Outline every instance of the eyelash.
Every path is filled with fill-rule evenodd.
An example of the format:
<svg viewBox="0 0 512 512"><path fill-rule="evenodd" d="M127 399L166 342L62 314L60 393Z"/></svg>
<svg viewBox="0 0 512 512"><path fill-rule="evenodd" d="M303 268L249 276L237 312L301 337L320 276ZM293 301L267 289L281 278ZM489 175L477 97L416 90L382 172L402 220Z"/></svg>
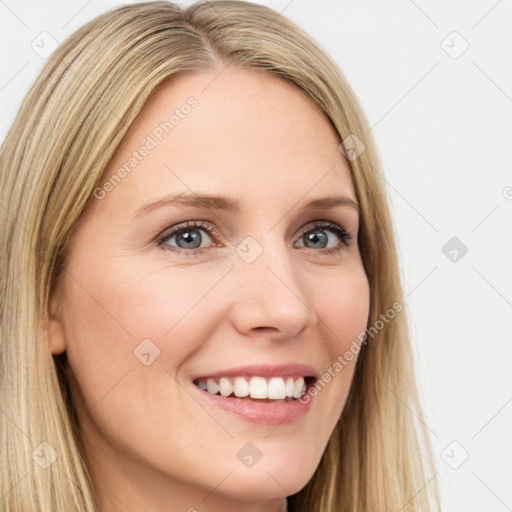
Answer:
<svg viewBox="0 0 512 512"><path fill-rule="evenodd" d="M171 246L164 243L174 236L179 234L188 230L201 229L205 231L213 239L219 237L219 230L213 226L203 221L188 221L186 223L173 227L172 231L162 234L157 240L158 245L165 250L169 250L177 254L181 254L189 256L198 256L213 246L203 248L189 249L182 249L175 246ZM329 221L319 221L310 225L302 231L299 240L307 233L316 229L322 229L327 228L336 234L341 240L341 246L332 248L315 250L316 249L310 249L314 252L320 252L323 254L332 254L341 252L344 248L348 246L353 237L346 232L342 227Z"/></svg>

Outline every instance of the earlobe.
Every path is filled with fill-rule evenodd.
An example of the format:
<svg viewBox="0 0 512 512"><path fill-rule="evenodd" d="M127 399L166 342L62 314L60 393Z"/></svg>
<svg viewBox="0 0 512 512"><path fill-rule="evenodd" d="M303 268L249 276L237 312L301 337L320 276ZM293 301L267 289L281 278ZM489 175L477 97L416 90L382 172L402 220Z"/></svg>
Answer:
<svg viewBox="0 0 512 512"><path fill-rule="evenodd" d="M40 338L45 344L48 350L53 355L63 354L66 350L66 337L64 333L64 328L61 321L56 317L60 316L57 312L61 313L60 308L60 287L55 287L50 295L49 310L48 317L40 322L39 326L40 332Z"/></svg>
<svg viewBox="0 0 512 512"><path fill-rule="evenodd" d="M47 348L52 355L62 354L66 350L66 346L64 332L62 325L57 319L51 319L49 320L41 321L40 326L40 337L44 342Z"/></svg>
<svg viewBox="0 0 512 512"><path fill-rule="evenodd" d="M55 289L50 297L49 312L49 318L40 322L40 338L45 344L47 348L52 355L56 355L64 353L66 349L66 343L64 330L61 321L57 319L58 300L57 299L57 292Z"/></svg>

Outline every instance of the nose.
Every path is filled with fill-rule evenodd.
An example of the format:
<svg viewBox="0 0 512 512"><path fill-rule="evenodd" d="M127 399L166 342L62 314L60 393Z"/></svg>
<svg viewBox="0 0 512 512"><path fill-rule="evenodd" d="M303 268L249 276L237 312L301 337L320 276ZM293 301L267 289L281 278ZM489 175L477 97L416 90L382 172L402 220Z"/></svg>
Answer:
<svg viewBox="0 0 512 512"><path fill-rule="evenodd" d="M232 321L236 329L241 333L252 337L257 336L263 336L275 339L287 339L296 336L306 328L315 325L318 320L317 314L309 303L307 290L301 284L297 270L294 266L293 259L287 248L283 247L272 251L265 249L255 261L248 263L241 259L236 263L235 275L237 290L232 310Z"/></svg>

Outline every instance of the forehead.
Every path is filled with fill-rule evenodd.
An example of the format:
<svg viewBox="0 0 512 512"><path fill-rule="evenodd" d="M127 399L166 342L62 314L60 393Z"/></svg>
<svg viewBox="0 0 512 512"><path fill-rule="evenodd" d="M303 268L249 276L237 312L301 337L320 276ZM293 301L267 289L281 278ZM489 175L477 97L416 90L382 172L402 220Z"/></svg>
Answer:
<svg viewBox="0 0 512 512"><path fill-rule="evenodd" d="M309 194L337 191L347 193L353 192L349 166L338 148L340 139L327 118L311 100L282 79L262 71L236 68L228 68L219 73L188 73L173 78L157 88L130 128L104 174L102 185L119 173L123 179L117 180L106 198L112 203L117 200L134 207L143 200L159 196L164 192L196 191L247 196L247 200L291 200Z"/></svg>

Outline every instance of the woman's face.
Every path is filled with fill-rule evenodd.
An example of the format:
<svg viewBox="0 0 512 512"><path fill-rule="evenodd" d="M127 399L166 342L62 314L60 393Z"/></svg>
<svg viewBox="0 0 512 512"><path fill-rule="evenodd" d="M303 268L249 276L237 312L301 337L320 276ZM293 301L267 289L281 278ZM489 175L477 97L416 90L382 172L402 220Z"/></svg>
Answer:
<svg viewBox="0 0 512 512"><path fill-rule="evenodd" d="M65 271L51 299L58 329L53 329L51 349L55 354L65 348L68 358L73 397L89 464L106 511L115 502L122 510L211 511L252 510L277 510L282 497L298 492L312 477L345 404L357 359L342 358L366 326L369 310L369 287L357 244L358 212L349 167L338 148L339 140L331 125L313 104L284 81L263 72L229 68L220 74L184 74L163 85L151 98L126 135L73 234ZM318 393L308 401L277 399L301 391L301 377L316 377ZM221 396L231 392L230 384L239 396L249 393L249 398ZM213 395L217 383L221 394Z"/></svg>

